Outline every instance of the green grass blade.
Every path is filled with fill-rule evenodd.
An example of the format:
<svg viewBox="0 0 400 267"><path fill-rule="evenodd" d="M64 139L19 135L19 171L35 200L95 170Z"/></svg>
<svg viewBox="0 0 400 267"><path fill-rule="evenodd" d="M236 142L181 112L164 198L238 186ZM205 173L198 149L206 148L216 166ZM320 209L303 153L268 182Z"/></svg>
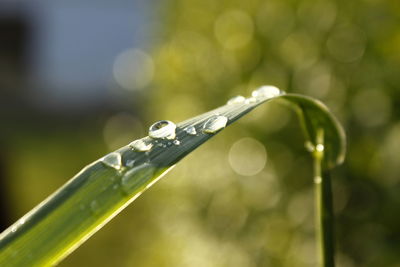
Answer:
<svg viewBox="0 0 400 267"><path fill-rule="evenodd" d="M318 135L318 130L323 130L324 134L324 148L323 169L330 169L337 165L339 165L344 161L346 150L346 140L344 131L340 124L337 120L323 103L315 99L305 96L294 94L287 94L280 97L290 102L295 107L301 121L308 144L310 150L312 150L319 144Z"/></svg>
<svg viewBox="0 0 400 267"><path fill-rule="evenodd" d="M289 94L276 97L262 97L252 98L232 104L224 106L177 124L176 139L180 143L165 139L153 139L147 136L143 140L146 144L152 145L152 149L146 152L136 151L128 145L91 164L86 167L66 184L0 235L0 266L43 266L54 265L64 258L103 226L124 208L158 180L181 159L216 134L204 132L203 128L207 120L218 115L227 117L227 125L232 123L259 105L269 100L280 98L284 99L295 105L303 116L305 128L311 142L316 145L314 140L316 129L322 127L326 133L326 148L330 150L327 163L331 166L341 161L344 154L344 137L343 132L332 116L322 104L310 98ZM183 129L193 126L198 134L193 135L189 134Z"/></svg>

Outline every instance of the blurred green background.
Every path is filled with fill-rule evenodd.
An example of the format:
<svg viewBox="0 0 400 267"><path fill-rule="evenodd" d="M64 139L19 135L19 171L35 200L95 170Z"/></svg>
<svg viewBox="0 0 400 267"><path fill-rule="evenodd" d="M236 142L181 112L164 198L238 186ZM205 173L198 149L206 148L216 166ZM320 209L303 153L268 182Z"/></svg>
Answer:
<svg viewBox="0 0 400 267"><path fill-rule="evenodd" d="M132 0L100 1L38 1L34 3L6 1L0 3L0 220L2 229L23 215L90 162L138 137L144 136L152 122L163 118L177 122L224 104L228 98L240 94L248 96L257 85L272 84L288 92L306 94L325 102L344 126L348 139L347 161L333 172L334 207L336 218L336 258L338 266L400 266L400 126L399 119L400 75L400 2L395 0L330 1L326 0L253 0L243 1L181 0L159 1ZM63 262L59 266L189 266L193 267L316 266L311 159L305 150L297 119L289 108L276 103L269 103L240 120L183 160L165 178L143 195Z"/></svg>

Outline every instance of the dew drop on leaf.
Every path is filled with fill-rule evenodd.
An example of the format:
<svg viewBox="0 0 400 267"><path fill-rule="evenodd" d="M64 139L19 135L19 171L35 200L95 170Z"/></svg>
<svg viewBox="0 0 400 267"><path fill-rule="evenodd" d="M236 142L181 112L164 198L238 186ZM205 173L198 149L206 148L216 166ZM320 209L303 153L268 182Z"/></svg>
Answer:
<svg viewBox="0 0 400 267"><path fill-rule="evenodd" d="M309 152L313 152L315 149L315 147L312 142L308 141L306 141L304 145L305 145L306 150Z"/></svg>
<svg viewBox="0 0 400 267"><path fill-rule="evenodd" d="M267 86L262 86L252 92L252 97L257 98L272 98L280 95L281 93L280 89L274 86L266 85Z"/></svg>
<svg viewBox="0 0 400 267"><path fill-rule="evenodd" d="M111 152L113 153L108 154L101 159L101 162L105 165L112 168L119 170L121 167L122 163L121 158L121 154L120 154L116 152Z"/></svg>
<svg viewBox="0 0 400 267"><path fill-rule="evenodd" d="M142 139L139 139L134 141L129 144L130 147L137 151L142 152L150 151L153 145L154 144L149 143Z"/></svg>
<svg viewBox="0 0 400 267"><path fill-rule="evenodd" d="M323 152L324 150L324 145L322 144L317 144L315 148L316 151L319 152Z"/></svg>
<svg viewBox="0 0 400 267"><path fill-rule="evenodd" d="M254 97L250 97L246 99L245 100L245 104L249 104L257 102L257 99Z"/></svg>
<svg viewBox="0 0 400 267"><path fill-rule="evenodd" d="M323 144L318 144L314 146L310 141L307 141L305 144L305 146L308 152L323 152L324 150L325 149Z"/></svg>
<svg viewBox="0 0 400 267"><path fill-rule="evenodd" d="M192 135L196 135L197 133L197 132L194 126L189 126L184 129L184 130L187 134Z"/></svg>
<svg viewBox="0 0 400 267"><path fill-rule="evenodd" d="M234 97L230 99L229 99L227 103L228 105L241 104L245 102L246 98L240 95Z"/></svg>
<svg viewBox="0 0 400 267"><path fill-rule="evenodd" d="M215 133L219 130L224 129L228 121L227 117L218 115L214 115L206 121L203 127L203 132L206 133Z"/></svg>
<svg viewBox="0 0 400 267"><path fill-rule="evenodd" d="M176 126L173 122L166 120L162 120L157 122L150 126L149 131L149 136L156 139L174 139L176 135L175 133L176 127Z"/></svg>

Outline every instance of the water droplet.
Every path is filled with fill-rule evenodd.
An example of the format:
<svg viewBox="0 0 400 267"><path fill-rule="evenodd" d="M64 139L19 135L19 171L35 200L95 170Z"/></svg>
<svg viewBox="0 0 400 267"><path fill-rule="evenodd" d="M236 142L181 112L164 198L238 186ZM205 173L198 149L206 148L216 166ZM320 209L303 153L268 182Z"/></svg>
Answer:
<svg viewBox="0 0 400 267"><path fill-rule="evenodd" d="M13 231L13 233L17 231L17 226L12 226L11 231L12 233Z"/></svg>
<svg viewBox="0 0 400 267"><path fill-rule="evenodd" d="M262 86L252 92L252 97L257 98L272 98L280 95L281 93L280 89L274 86L268 85L264 86Z"/></svg>
<svg viewBox="0 0 400 267"><path fill-rule="evenodd" d="M131 193L136 191L150 179L152 178L156 168L152 165L147 163L145 163L134 168L125 173L121 180L121 183L123 191L127 194L131 194Z"/></svg>
<svg viewBox="0 0 400 267"><path fill-rule="evenodd" d="M240 104L245 103L246 99L246 98L240 95L236 96L228 100L227 104L229 105Z"/></svg>
<svg viewBox="0 0 400 267"><path fill-rule="evenodd" d="M224 116L214 115L206 121L203 127L203 132L206 133L214 133L218 131L219 130L223 129L226 125L228 121L227 117Z"/></svg>
<svg viewBox="0 0 400 267"><path fill-rule="evenodd" d="M180 146L180 141L179 140L175 140L174 139L173 144L178 146L179 144Z"/></svg>
<svg viewBox="0 0 400 267"><path fill-rule="evenodd" d="M305 147L308 152L314 152L315 148L315 147L311 141L306 141L305 143Z"/></svg>
<svg viewBox="0 0 400 267"><path fill-rule="evenodd" d="M120 154L116 152L113 152L105 156L101 159L102 163L106 165L115 169L120 169L122 164L121 161L121 156Z"/></svg>
<svg viewBox="0 0 400 267"><path fill-rule="evenodd" d="M135 150L141 152L150 151L153 145L153 144L146 142L144 138L143 139L139 139L132 142L128 145L131 147Z"/></svg>
<svg viewBox="0 0 400 267"><path fill-rule="evenodd" d="M317 144L316 148L314 149L318 152L323 152L324 150L324 145L322 144Z"/></svg>
<svg viewBox="0 0 400 267"><path fill-rule="evenodd" d="M176 126L173 122L166 120L162 120L157 122L150 126L149 131L149 136L153 138L170 139L174 139L176 135L175 133L176 127Z"/></svg>
<svg viewBox="0 0 400 267"><path fill-rule="evenodd" d="M191 135L195 135L197 134L196 130L194 126L189 126L184 129L184 130L187 134Z"/></svg>
<svg viewBox="0 0 400 267"><path fill-rule="evenodd" d="M257 102L257 99L253 97L248 97L250 98L245 99L245 104L249 104Z"/></svg>
<svg viewBox="0 0 400 267"><path fill-rule="evenodd" d="M318 144L315 146L311 143L313 142L307 141L305 144L305 146L307 150L308 151L312 153L315 152L323 152L324 150L324 145L322 144Z"/></svg>
<svg viewBox="0 0 400 267"><path fill-rule="evenodd" d="M316 176L314 179L314 183L316 184L320 184L322 181L322 177L320 176Z"/></svg>

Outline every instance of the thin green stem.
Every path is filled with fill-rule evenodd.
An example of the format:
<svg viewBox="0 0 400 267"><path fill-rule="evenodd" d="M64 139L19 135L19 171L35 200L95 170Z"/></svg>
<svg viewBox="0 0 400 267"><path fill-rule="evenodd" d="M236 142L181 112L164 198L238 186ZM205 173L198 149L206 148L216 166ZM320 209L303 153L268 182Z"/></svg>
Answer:
<svg viewBox="0 0 400 267"><path fill-rule="evenodd" d="M323 150L323 137L321 133L318 144L313 153L314 165L314 181L316 205L316 221L317 243L320 265L322 267L335 267L334 258L334 245L333 222L334 218L333 213L332 197L331 180L329 170L324 171L322 170Z"/></svg>

